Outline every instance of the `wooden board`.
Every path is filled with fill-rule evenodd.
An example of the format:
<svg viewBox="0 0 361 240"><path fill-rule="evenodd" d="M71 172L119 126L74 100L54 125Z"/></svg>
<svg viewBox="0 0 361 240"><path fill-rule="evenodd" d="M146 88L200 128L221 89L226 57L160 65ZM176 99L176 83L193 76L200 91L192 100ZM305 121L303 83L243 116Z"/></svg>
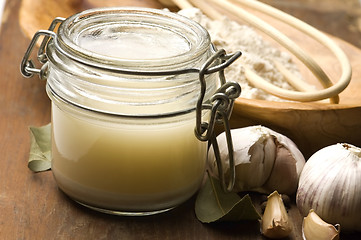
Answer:
<svg viewBox="0 0 361 240"><path fill-rule="evenodd" d="M30 41L27 35L21 30L19 20L19 11L22 5L20 0L7 0L0 35L0 133L0 239L7 239L142 239L264 239L259 232L259 223L249 222L210 224L201 224L196 218L194 212L194 197L171 212L160 215L142 218L116 217L95 212L80 206L72 201L59 191L53 178L51 172L35 174L28 170L27 163L29 148L29 138L28 125L34 125L38 126L46 124L50 121L50 101L45 92L45 83L37 79L24 79L19 72L19 64ZM289 212L294 225L294 231L289 239L301 239L301 217L293 204ZM32 14L38 16L48 15L52 19L59 6L55 6L52 13L42 11L42 6L36 5L39 1L27 1L38 7L31 12L28 4L26 9ZM248 120L252 118L252 108L258 105L260 109L268 109L262 103L254 102L250 108L243 107L249 104L245 99L241 104L243 111L247 109ZM134 1L124 1L145 6L158 3L154 1ZM342 239L360 239L360 233L343 235ZM279 108L280 113L286 121L289 109ZM347 54L355 58L352 62L357 62L358 52L353 50ZM301 116L305 114L302 110L310 105L297 106ZM347 119L341 121L347 128L350 124ZM75 4L89 4L90 1L77 2L71 1ZM45 29L50 22L42 23ZM234 117L236 124L240 124L238 120ZM266 116L268 111L263 111ZM339 110L330 110L334 112Z"/></svg>

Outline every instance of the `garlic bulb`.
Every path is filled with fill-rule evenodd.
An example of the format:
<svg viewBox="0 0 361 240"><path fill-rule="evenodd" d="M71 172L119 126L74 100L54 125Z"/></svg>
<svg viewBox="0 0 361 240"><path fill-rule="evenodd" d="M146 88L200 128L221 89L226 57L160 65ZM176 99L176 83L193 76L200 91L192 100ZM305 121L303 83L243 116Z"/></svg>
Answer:
<svg viewBox="0 0 361 240"><path fill-rule="evenodd" d="M315 213L313 209L311 209L308 215L304 218L302 227L302 231L303 239L306 240L337 240L339 239L340 231L340 225L338 225L334 226L324 221Z"/></svg>
<svg viewBox="0 0 361 240"><path fill-rule="evenodd" d="M343 230L356 230L361 231L361 149L352 145L343 143L340 143L323 148L312 155L305 165L300 177L299 186L296 197L296 203L302 215L306 216L310 209L313 209L323 220L332 224L340 224Z"/></svg>
<svg viewBox="0 0 361 240"><path fill-rule="evenodd" d="M268 197L267 203L264 214L262 218L261 225L262 234L266 237L275 239L276 238L283 238L289 236L292 231L292 225L290 221L285 207L281 197L277 191L272 192Z"/></svg>
<svg viewBox="0 0 361 240"><path fill-rule="evenodd" d="M256 191L268 194L276 190L280 193L291 194L297 190L298 178L305 163L305 159L294 143L289 138L263 126L251 126L248 127L231 130L234 150L234 157L236 169L236 180L234 190L238 192L243 191ZM228 149L225 134L221 133L217 138L220 152L224 167L225 175L229 173L228 156ZM212 148L209 149L208 160L212 173L217 175L217 166L215 156Z"/></svg>

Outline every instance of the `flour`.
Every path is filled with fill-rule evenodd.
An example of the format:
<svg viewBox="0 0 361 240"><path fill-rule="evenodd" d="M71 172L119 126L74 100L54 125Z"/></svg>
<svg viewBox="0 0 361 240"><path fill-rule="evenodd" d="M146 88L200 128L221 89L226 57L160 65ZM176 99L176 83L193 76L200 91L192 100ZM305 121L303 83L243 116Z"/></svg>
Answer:
<svg viewBox="0 0 361 240"><path fill-rule="evenodd" d="M224 49L229 53L237 51L241 51L243 55L240 59L233 63L226 71L226 79L236 81L241 85L242 90L241 97L245 98L266 100L273 101L285 101L277 97L269 94L260 89L253 87L247 80L244 75L244 70L243 66L246 66L254 71L263 78L277 86L286 89L292 89L283 76L275 66L274 61L278 61L297 77L303 79L296 65L292 62L290 53L281 51L267 42L252 28L248 26L239 24L225 17L221 20L212 20L205 16L198 8L191 8L179 11L180 14L189 18L197 22L207 29L211 37L212 41L218 49Z"/></svg>

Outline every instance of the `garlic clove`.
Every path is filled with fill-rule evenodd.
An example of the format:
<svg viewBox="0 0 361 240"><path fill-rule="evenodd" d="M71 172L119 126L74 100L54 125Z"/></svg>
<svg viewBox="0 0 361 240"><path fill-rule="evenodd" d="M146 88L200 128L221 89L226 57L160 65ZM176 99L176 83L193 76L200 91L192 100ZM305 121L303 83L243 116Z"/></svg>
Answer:
<svg viewBox="0 0 361 240"><path fill-rule="evenodd" d="M231 130L234 152L236 179L234 191L238 192L245 191L255 191L268 194L276 190L279 192L291 195L296 191L298 184L298 178L305 163L305 159L294 143L287 137L263 126L258 125ZM229 174L228 151L225 134L221 133L217 138L223 166L223 170L226 176ZM208 153L208 160L211 172L216 176L218 175L217 167L212 146Z"/></svg>
<svg viewBox="0 0 361 240"><path fill-rule="evenodd" d="M302 231L303 239L306 240L337 240L339 239L340 231L340 225L338 225L334 226L328 223L323 220L315 213L313 209L311 209L308 215L304 218L302 227Z"/></svg>
<svg viewBox="0 0 361 240"><path fill-rule="evenodd" d="M236 176L237 176L235 188L237 191L252 190L261 186L265 184L266 181L270 175L275 160L276 146L273 141L273 137L269 135L260 134L259 140L249 147L248 153L249 159L247 163L240 164L236 165ZM237 150L235 155L237 158ZM240 149L241 153L244 150Z"/></svg>
<svg viewBox="0 0 361 240"><path fill-rule="evenodd" d="M234 152L234 157L236 169L236 181L234 189L236 192L252 190L261 187L269 177L272 170L275 157L276 147L273 141L273 137L269 135L265 128L258 126L251 126L253 127L248 127L231 130ZM228 157L228 149L225 134L221 133L217 138L220 152L225 173L229 172ZM217 167L213 149L211 147L208 153L208 159L209 165L213 174L217 175Z"/></svg>
<svg viewBox="0 0 361 240"><path fill-rule="evenodd" d="M297 189L299 176L297 172L297 162L290 151L287 147L281 144L276 141L277 148L276 153L276 157L272 172L269 178L266 183L263 187L265 189L269 192L276 190L279 192L289 195L293 194Z"/></svg>
<svg viewBox="0 0 361 240"><path fill-rule="evenodd" d="M289 152L296 161L296 166L297 176L301 176L300 175L306 162L304 157L300 150L298 148L296 144L289 138L284 135L281 134L270 129L269 130L270 134L276 138L279 144L280 144L289 150Z"/></svg>
<svg viewBox="0 0 361 240"><path fill-rule="evenodd" d="M263 217L261 223L261 231L263 235L269 238L283 238L289 236L292 231L292 225L289 219L286 209L282 200L281 195L279 195L277 191L275 191L269 195Z"/></svg>

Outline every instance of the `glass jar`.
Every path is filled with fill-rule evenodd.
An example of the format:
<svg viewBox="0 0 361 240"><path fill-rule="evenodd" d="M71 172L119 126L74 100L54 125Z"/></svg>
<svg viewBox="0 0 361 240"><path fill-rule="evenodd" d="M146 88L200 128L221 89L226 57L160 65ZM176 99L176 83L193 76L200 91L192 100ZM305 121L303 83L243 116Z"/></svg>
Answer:
<svg viewBox="0 0 361 240"><path fill-rule="evenodd" d="M105 8L88 10L64 19L55 19L48 31L40 31L35 36L27 52L28 56L40 35L46 35L39 51L39 59L44 64L41 70L35 69L33 63L25 57L22 64L23 75L28 77L33 73L38 73L43 78L47 78L47 92L52 102L52 170L56 181L60 189L77 202L96 210L114 214L133 215L144 215L158 213L171 209L190 198L198 189L202 181L206 165L207 144L202 137L202 133L213 131L204 128L197 138L196 132L209 125L202 122L217 115L209 111L211 100L219 87L217 73L225 68L215 60L209 60L215 53L207 31L195 22L174 13L162 10L139 8ZM57 33L51 31L60 23Z"/></svg>

